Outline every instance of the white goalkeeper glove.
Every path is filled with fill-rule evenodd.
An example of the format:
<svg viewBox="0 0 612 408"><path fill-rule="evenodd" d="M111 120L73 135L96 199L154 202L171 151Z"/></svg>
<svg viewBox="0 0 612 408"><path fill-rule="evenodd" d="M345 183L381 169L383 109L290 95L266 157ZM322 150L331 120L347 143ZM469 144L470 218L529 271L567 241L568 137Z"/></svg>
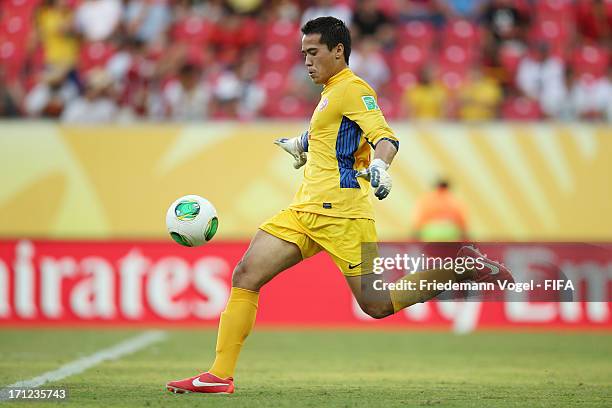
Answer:
<svg viewBox="0 0 612 408"><path fill-rule="evenodd" d="M371 187L375 188L374 195L380 200L386 198L390 192L392 187L392 180L387 171L389 165L379 158L373 160L368 168L357 172L355 177L362 177L371 182Z"/></svg>
<svg viewBox="0 0 612 408"><path fill-rule="evenodd" d="M305 149L305 138L307 142L308 133L304 132L301 136L292 138L283 138L275 140L274 143L279 146L294 157L295 162L293 166L296 169L298 169L304 165L307 161L307 154L306 156L307 146Z"/></svg>

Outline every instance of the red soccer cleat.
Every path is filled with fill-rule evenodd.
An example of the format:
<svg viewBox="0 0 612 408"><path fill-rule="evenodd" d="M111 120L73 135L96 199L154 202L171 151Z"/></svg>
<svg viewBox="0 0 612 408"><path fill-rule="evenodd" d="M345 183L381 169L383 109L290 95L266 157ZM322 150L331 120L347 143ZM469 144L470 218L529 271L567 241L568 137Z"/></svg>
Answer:
<svg viewBox="0 0 612 408"><path fill-rule="evenodd" d="M472 280L476 282L490 282L495 283L498 281L505 281L509 283L515 283L514 279L509 269L504 264L489 259L477 249L473 246L467 245L460 248L456 257L479 259L484 266L482 269L475 268Z"/></svg>
<svg viewBox="0 0 612 408"><path fill-rule="evenodd" d="M234 385L233 378L222 379L208 372L207 372L182 380L172 381L166 384L167 390L174 393L197 393L220 394L230 394L234 393Z"/></svg>

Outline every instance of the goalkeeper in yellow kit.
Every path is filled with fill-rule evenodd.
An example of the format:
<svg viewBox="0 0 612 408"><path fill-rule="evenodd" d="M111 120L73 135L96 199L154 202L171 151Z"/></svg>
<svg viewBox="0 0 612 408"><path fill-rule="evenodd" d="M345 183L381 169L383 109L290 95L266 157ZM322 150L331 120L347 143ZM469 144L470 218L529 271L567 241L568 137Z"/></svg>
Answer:
<svg viewBox="0 0 612 408"><path fill-rule="evenodd" d="M196 376L168 383L166 388L171 392L234 393L233 375L240 350L255 321L260 288L281 272L322 250L327 252L345 276L348 284L364 312L375 318L385 317L413 304L435 297L440 291L414 291L392 290L369 296L364 290L373 274L362 266L361 243L377 241L370 193L383 200L391 191L391 177L387 171L399 147L399 141L387 123L377 103L377 95L371 87L348 68L351 45L350 32L341 20L331 17L320 17L306 23L302 28L302 52L308 74L314 83L323 85L321 99L314 111L308 131L293 139L280 139L275 142L294 157L296 169L304 166L304 180L290 206L261 225L246 253L233 272L231 294L219 324L215 361L209 371ZM448 269L430 270L418 274L420 279L434 279L440 282L470 279L479 281L512 277L502 265L488 260L486 270L460 274ZM463 255L477 257L482 256L470 247L463 247ZM406 275L403 280L415 280L415 275Z"/></svg>

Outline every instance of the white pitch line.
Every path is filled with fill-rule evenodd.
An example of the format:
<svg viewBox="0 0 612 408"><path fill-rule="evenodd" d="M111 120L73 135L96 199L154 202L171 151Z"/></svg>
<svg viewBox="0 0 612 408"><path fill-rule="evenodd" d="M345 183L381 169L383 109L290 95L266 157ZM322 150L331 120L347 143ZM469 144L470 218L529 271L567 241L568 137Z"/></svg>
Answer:
<svg viewBox="0 0 612 408"><path fill-rule="evenodd" d="M0 391L0 401L8 400L8 390L16 388L36 388L48 382L58 381L67 377L81 373L90 368L106 361L119 359L121 357L138 351L150 345L165 339L167 333L160 331L148 331L135 337L126 340L111 347L96 352L90 355L68 363L55 370L49 371L31 379L20 381L2 388Z"/></svg>

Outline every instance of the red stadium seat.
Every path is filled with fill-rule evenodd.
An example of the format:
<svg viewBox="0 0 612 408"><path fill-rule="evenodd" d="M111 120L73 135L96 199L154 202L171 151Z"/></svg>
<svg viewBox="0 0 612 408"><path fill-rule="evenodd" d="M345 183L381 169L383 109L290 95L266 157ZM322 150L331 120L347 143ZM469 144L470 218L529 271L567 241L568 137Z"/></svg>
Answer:
<svg viewBox="0 0 612 408"><path fill-rule="evenodd" d="M415 84L421 71L429 61L428 50L419 47L415 45L404 45L393 54L390 65L393 72L392 78L393 84L393 88L397 88L401 91Z"/></svg>
<svg viewBox="0 0 612 408"><path fill-rule="evenodd" d="M427 62L428 58L427 51L415 45L405 45L397 50L394 54L391 62L393 69L396 73L410 72L414 73L418 73Z"/></svg>
<svg viewBox="0 0 612 408"><path fill-rule="evenodd" d="M552 19L558 21L570 21L574 12L572 0L540 0L536 2L536 13L539 19Z"/></svg>
<svg viewBox="0 0 612 408"><path fill-rule="evenodd" d="M513 44L507 44L502 46L499 52L499 60L502 68L504 69L508 79L512 82L516 76L517 69L519 64L525 53L523 49Z"/></svg>
<svg viewBox="0 0 612 408"><path fill-rule="evenodd" d="M401 102L401 93L394 92L388 91L390 92L385 92L383 96L379 96L378 100L378 104L385 117L388 119L394 119L399 118L401 114L400 110Z"/></svg>
<svg viewBox="0 0 612 408"><path fill-rule="evenodd" d="M288 21L279 21L268 24L266 24L263 30L263 42L265 45L280 44L291 46L296 46L299 41L299 27L296 23Z"/></svg>
<svg viewBox="0 0 612 408"><path fill-rule="evenodd" d="M212 38L214 34L215 28L211 22L207 21L200 17L192 16L193 17L188 17L176 23L172 29L171 34L172 38L176 41L185 43L202 45L208 43Z"/></svg>
<svg viewBox="0 0 612 408"><path fill-rule="evenodd" d="M222 25L216 26L212 34L212 41L218 46L222 48L231 47L246 47L253 44L257 41L259 32L258 25L254 19L248 19L248 18L241 21L240 25L233 27L229 27Z"/></svg>
<svg viewBox="0 0 612 408"><path fill-rule="evenodd" d="M605 0L603 7L603 15L599 16L599 10L594 3L594 0L576 0L574 15L574 19L577 27L576 27L581 36L590 40L601 41L607 40L606 35L606 28L607 28L612 27L612 0ZM605 26L607 22L607 27Z"/></svg>
<svg viewBox="0 0 612 408"><path fill-rule="evenodd" d="M441 67L438 73L437 77L447 89L454 91L458 90L465 82L468 74L467 69L463 69L450 67Z"/></svg>
<svg viewBox="0 0 612 408"><path fill-rule="evenodd" d="M304 118L310 113L308 108L304 102L296 96L290 95L285 95L278 98L269 98L267 103L263 110L264 115L268 117L281 118Z"/></svg>
<svg viewBox="0 0 612 408"><path fill-rule="evenodd" d="M298 55L294 47L287 45L278 43L269 45L263 50L263 65L268 69L276 70L285 74L290 71L298 59Z"/></svg>
<svg viewBox="0 0 612 408"><path fill-rule="evenodd" d="M442 67L451 67L456 69L465 68L469 68L473 61L473 54L470 49L466 48L456 45L452 45L441 50L439 57L439 65Z"/></svg>
<svg viewBox="0 0 612 408"><path fill-rule="evenodd" d="M186 49L185 57L187 62L191 64L195 65L199 67L203 67L207 61L207 55L203 47L198 46L194 45L189 45Z"/></svg>
<svg viewBox="0 0 612 408"><path fill-rule="evenodd" d="M2 0L0 3L0 15L5 17L16 16L20 16L28 20L31 20L35 9L41 2L41 0Z"/></svg>
<svg viewBox="0 0 612 408"><path fill-rule="evenodd" d="M14 40L19 43L25 44L31 32L31 24L29 19L25 17L18 15L12 15L4 18L0 24L0 35Z"/></svg>
<svg viewBox="0 0 612 408"><path fill-rule="evenodd" d="M506 100L502 106L501 111L502 118L508 120L537 120L542 118L542 113L538 103L535 101L523 96L513 97Z"/></svg>
<svg viewBox="0 0 612 408"><path fill-rule="evenodd" d="M114 47L110 44L103 42L94 42L85 44L81 48L79 62L79 70L82 72L86 72L94 68L104 66L112 56L115 51Z"/></svg>
<svg viewBox="0 0 612 408"><path fill-rule="evenodd" d="M456 45L452 45L442 50L439 57L438 66L439 69L437 77L446 87L452 90L458 89L464 82L467 76L469 70L472 65L472 56L469 50Z"/></svg>
<svg viewBox="0 0 612 408"><path fill-rule="evenodd" d="M478 26L466 20L454 20L445 26L442 32L442 42L443 46L458 45L467 48L475 48L479 46L481 41L481 34Z"/></svg>
<svg viewBox="0 0 612 408"><path fill-rule="evenodd" d="M534 42L546 42L550 47L551 54L564 58L566 57L567 49L567 45L569 38L570 31L567 23L551 19L545 19L537 22L532 28L531 37Z"/></svg>
<svg viewBox="0 0 612 408"><path fill-rule="evenodd" d="M513 6L516 7L519 12L520 13L525 16L530 14L533 10L533 8L532 4L533 0L513 0Z"/></svg>
<svg viewBox="0 0 612 408"><path fill-rule="evenodd" d="M7 7L20 8L29 8L27 7L33 8L40 4L43 0L4 0L4 4L5 2Z"/></svg>
<svg viewBox="0 0 612 408"><path fill-rule="evenodd" d="M266 91L269 99L273 99L277 97L283 93L286 89L287 81L287 76L285 72L276 70L266 70L260 77L259 82Z"/></svg>
<svg viewBox="0 0 612 408"><path fill-rule="evenodd" d="M412 44L424 49L429 49L434 43L436 32L431 24L418 21L412 21L414 22L409 22L400 26L397 32L398 39L398 44L400 45Z"/></svg>
<svg viewBox="0 0 612 408"><path fill-rule="evenodd" d="M6 75L9 80L16 80L23 68L26 58L25 48L21 46L21 44L15 40L5 38L5 39L0 38L0 63L5 69Z"/></svg>
<svg viewBox="0 0 612 408"><path fill-rule="evenodd" d="M355 4L357 0L337 0L333 3L339 5L344 5L351 9L354 9L355 5Z"/></svg>
<svg viewBox="0 0 612 408"><path fill-rule="evenodd" d="M573 67L577 75L587 75L596 78L604 76L608 68L609 60L609 56L604 48L592 45L584 45L576 50L573 59Z"/></svg>
<svg viewBox="0 0 612 408"><path fill-rule="evenodd" d="M397 89L403 90L414 85L418 82L418 73L408 72L404 72L402 73L398 73L393 76L393 85L397 87Z"/></svg>

